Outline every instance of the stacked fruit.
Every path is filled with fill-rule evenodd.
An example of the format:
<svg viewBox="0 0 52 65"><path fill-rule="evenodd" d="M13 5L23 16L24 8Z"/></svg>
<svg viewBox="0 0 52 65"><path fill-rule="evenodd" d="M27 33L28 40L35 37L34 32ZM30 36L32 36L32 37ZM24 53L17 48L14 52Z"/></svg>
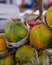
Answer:
<svg viewBox="0 0 52 65"><path fill-rule="evenodd" d="M52 30L45 24L43 22L36 25L31 29L30 28L30 32L28 31L27 26L23 23L19 21L14 22L16 21L12 22L11 22L7 24L5 29L4 32L4 36L3 34L1 35L0 33L0 53L2 52L3 54L3 51L10 50L10 51L7 51L7 53L3 56L5 57L0 58L0 65L17 65L15 64L20 65L40 65L38 64L42 65L40 64L45 65L49 65L49 56L50 52L47 51L47 50L41 53L39 54L41 55L38 55L38 52L36 51L41 50L39 51L49 48L50 45L52 45ZM26 39L24 44L23 42L28 33L30 33L28 37L27 37L29 41L28 42L27 44L26 40L27 42L27 39ZM12 53L11 49L12 49L15 49L14 53ZM0 54L0 56L3 55L1 54ZM10 46L12 48L10 49ZM51 52L52 55L52 50ZM39 56L39 58L37 57ZM43 63L42 61L43 59ZM17 46L14 46L15 45Z"/></svg>
<svg viewBox="0 0 52 65"><path fill-rule="evenodd" d="M46 18L47 24L51 26L52 28L52 5L48 10L46 16Z"/></svg>
<svg viewBox="0 0 52 65"><path fill-rule="evenodd" d="M1 58L0 58L0 65L15 65L15 59L14 59L14 54L7 54L7 50L9 49L7 48L6 39L5 37L4 34L0 34L0 56ZM5 56L3 56L4 54ZM7 54L7 55L6 54ZM2 56L3 56L3 57Z"/></svg>

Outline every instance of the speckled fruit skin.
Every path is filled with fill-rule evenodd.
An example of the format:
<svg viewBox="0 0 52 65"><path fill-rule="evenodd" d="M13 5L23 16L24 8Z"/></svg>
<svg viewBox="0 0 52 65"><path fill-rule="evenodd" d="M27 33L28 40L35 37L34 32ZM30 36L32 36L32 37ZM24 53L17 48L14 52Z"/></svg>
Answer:
<svg viewBox="0 0 52 65"><path fill-rule="evenodd" d="M9 42L14 42L15 43L23 39L27 34L27 29L24 23L22 23L19 21L20 22L16 21L18 22L12 22L6 25L5 29L5 33L6 37Z"/></svg>
<svg viewBox="0 0 52 65"><path fill-rule="evenodd" d="M47 48L47 46L51 44L52 34L50 29L43 23L42 23L40 24L39 24L33 27L30 32L30 44L38 48L39 49Z"/></svg>

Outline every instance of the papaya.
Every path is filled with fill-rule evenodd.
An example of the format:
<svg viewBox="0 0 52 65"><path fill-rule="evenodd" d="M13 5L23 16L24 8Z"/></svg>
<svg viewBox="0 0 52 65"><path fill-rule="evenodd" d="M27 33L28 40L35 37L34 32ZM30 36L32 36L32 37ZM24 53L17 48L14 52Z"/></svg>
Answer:
<svg viewBox="0 0 52 65"><path fill-rule="evenodd" d="M6 38L5 37L3 34L0 34L0 52L7 50Z"/></svg>
<svg viewBox="0 0 52 65"><path fill-rule="evenodd" d="M39 56L39 61L40 65L42 64L43 65L43 64L46 65L51 65L52 60L51 55L52 57L52 49L47 49L43 51L42 51Z"/></svg>
<svg viewBox="0 0 52 65"><path fill-rule="evenodd" d="M16 62L14 58L14 55L8 55L2 58L0 58L0 65L16 65Z"/></svg>
<svg viewBox="0 0 52 65"><path fill-rule="evenodd" d="M35 65L36 61L35 63L36 56L36 52L28 45L24 45L20 47L16 52L15 56L16 60L19 65L26 65L30 64L31 65Z"/></svg>
<svg viewBox="0 0 52 65"><path fill-rule="evenodd" d="M35 47L39 49L43 49L48 47L50 45L52 41L51 42L52 38L52 33L50 29L43 23L41 23L37 25L32 28L30 32L30 44Z"/></svg>
<svg viewBox="0 0 52 65"><path fill-rule="evenodd" d="M9 42L15 42L15 43L23 39L27 34L27 29L25 24L20 22L21 21L17 22L19 21L15 22L10 22L10 23L6 25L5 29L5 33L6 37Z"/></svg>
<svg viewBox="0 0 52 65"><path fill-rule="evenodd" d="M52 6L48 8L46 15L46 21L48 25L52 26Z"/></svg>

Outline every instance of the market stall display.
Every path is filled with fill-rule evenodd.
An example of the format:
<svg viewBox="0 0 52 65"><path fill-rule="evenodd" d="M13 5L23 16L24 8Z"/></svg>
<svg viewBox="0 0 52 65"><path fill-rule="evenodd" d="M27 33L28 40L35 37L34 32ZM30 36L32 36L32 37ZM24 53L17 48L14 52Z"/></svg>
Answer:
<svg viewBox="0 0 52 65"><path fill-rule="evenodd" d="M13 18L15 19L8 20L5 26L4 31L2 35L0 35L0 41L1 39L0 46L0 65L51 65L52 64L52 28L49 28L49 24L48 27L41 19L40 21L38 17L38 22L34 25L32 27L30 26L29 25L27 21L28 20L23 19L23 21L16 18L17 19ZM34 13L33 16L30 17L32 18L31 20L35 18L32 17L34 17ZM48 11L47 13L49 13ZM29 17L29 21L30 19ZM4 37L3 35L4 33ZM49 50L50 48L51 50ZM4 52L5 51L7 52Z"/></svg>

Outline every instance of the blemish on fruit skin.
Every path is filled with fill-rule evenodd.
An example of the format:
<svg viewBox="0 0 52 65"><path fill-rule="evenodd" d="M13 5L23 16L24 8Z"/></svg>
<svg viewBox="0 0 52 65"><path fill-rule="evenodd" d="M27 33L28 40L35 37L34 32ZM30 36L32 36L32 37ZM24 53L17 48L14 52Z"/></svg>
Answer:
<svg viewBox="0 0 52 65"><path fill-rule="evenodd" d="M41 28L41 26L38 27Z"/></svg>

